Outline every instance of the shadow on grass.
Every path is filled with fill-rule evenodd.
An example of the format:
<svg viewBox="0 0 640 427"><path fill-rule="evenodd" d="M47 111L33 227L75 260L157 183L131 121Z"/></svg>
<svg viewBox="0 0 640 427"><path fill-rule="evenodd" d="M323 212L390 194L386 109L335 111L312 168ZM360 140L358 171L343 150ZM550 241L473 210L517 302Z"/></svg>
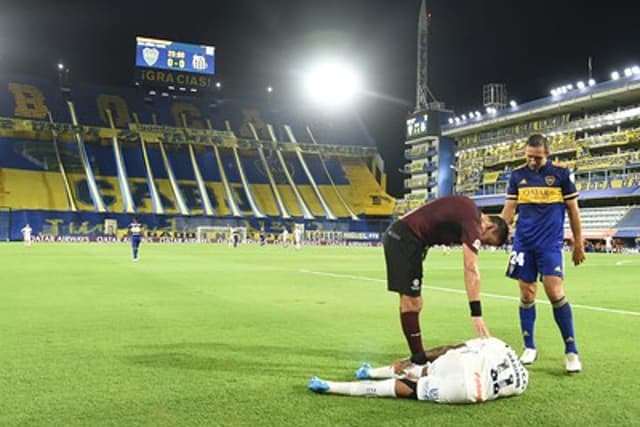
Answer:
<svg viewBox="0 0 640 427"><path fill-rule="evenodd" d="M129 346L136 354L122 357L123 363L154 368L167 368L227 372L240 372L253 375L293 374L302 374L307 375L317 373L345 377L345 373L352 376L351 369L355 370L362 361L383 360L391 362L398 357L388 353L368 353L344 351L333 349L304 348L266 345L248 345L208 342L210 343L178 343L151 345Z"/></svg>
<svg viewBox="0 0 640 427"><path fill-rule="evenodd" d="M571 378L575 376L579 376L582 374L578 373L570 374L566 372L566 370L561 367L554 368L548 367L550 368L543 368L527 367L531 375L532 372L534 375L547 376L557 378Z"/></svg>

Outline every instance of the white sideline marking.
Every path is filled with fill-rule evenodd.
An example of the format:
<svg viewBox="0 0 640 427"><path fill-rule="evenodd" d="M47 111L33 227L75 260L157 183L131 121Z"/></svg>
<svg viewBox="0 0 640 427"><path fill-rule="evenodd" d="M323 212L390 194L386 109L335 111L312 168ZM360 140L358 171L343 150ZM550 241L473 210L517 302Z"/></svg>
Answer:
<svg viewBox="0 0 640 427"><path fill-rule="evenodd" d="M616 266L620 266L624 264L628 264L634 262L631 260L622 260L615 263Z"/></svg>
<svg viewBox="0 0 640 427"><path fill-rule="evenodd" d="M343 278L364 281L369 281L386 283L387 280L360 276L313 271L301 268L300 272L310 274L338 278ZM571 303L572 307L595 311L636 316L640 316L640 312L599 307ZM466 294L466 291L457 289L429 286L423 286L423 288L437 291L461 294ZM508 296L482 292L481 295L490 298L511 300L516 301L520 301L519 297ZM536 303L550 305L549 301L536 299Z"/></svg>

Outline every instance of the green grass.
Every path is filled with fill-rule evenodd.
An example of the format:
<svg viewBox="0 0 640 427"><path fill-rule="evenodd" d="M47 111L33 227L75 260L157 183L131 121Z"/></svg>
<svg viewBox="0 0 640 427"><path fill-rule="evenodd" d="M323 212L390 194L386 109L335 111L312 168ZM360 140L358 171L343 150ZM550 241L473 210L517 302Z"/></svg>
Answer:
<svg viewBox="0 0 640 427"><path fill-rule="evenodd" d="M246 246L233 250L224 245L142 245L140 263L132 263L127 244L41 244L27 249L18 244L1 244L2 272L0 282L0 425L293 425L362 425L556 425L640 425L639 349L640 311L640 255L589 255L584 267L568 267L566 292L572 304L630 311L636 314L621 314L574 307L578 340L584 372L570 377L564 373L563 346L549 306L538 304L537 340L540 358L530 370L530 387L523 396L476 405L448 406L404 400L319 396L306 390L307 381L312 374L331 379L349 380L360 362L386 363L407 353L400 329L396 295L387 293L381 248L306 248L298 253L291 248ZM462 341L473 336L464 294L426 288L422 323L426 346ZM516 300L484 296L483 307L491 333L520 348ZM463 290L460 252L447 256L433 250L425 266L426 286ZM506 254L483 252L480 257L484 292L517 297L516 284L503 277ZM335 276L313 274L309 271L331 273Z"/></svg>

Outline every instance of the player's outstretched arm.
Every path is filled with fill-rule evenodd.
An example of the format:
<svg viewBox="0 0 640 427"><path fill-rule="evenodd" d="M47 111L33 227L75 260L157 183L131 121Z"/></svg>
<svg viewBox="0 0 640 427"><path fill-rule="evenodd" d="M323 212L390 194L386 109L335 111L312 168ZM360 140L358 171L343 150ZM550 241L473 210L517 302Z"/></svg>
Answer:
<svg viewBox="0 0 640 427"><path fill-rule="evenodd" d="M466 290L471 311L472 321L472 325L477 335L481 337L489 337L490 333L482 317L480 301L480 287L481 289L480 274L477 260L478 258L477 253L473 250L465 243L463 243L464 278Z"/></svg>

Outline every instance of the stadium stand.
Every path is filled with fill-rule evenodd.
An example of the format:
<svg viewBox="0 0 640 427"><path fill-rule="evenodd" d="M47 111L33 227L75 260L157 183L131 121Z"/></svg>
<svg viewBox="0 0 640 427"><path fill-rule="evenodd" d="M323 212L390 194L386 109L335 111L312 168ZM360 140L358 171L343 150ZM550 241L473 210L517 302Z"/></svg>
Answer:
<svg viewBox="0 0 640 427"><path fill-rule="evenodd" d="M587 208L581 209L581 221L584 234L587 238L601 238L606 235L611 234L612 230L617 227L620 220L626 215L629 210L629 206L611 206L609 207ZM568 219L565 218L564 229L570 230Z"/></svg>
<svg viewBox="0 0 640 427"><path fill-rule="evenodd" d="M635 230L640 229L640 207L635 207L630 209L629 209L619 222L617 223L615 228L619 230L626 229L633 229Z"/></svg>
<svg viewBox="0 0 640 427"><path fill-rule="evenodd" d="M573 171L580 198L584 229L596 236L615 231L624 213L633 219L636 211L633 207L640 204L640 73L628 73L620 79L608 81L554 93L548 97L483 113L457 117L449 116L448 123L442 123L441 137L455 139L456 151L452 167L456 172L454 193L466 195L475 199L477 204L487 211L500 212L511 170L524 162L524 150L527 137L534 132L543 133L550 141L551 159L567 166ZM410 176L404 181L407 189L423 185L421 165L414 161L404 169ZM420 158L418 150L425 147L412 147L404 152L408 159ZM409 196L398 206L408 210L413 202ZM634 230L626 229L624 234L630 237L640 235L639 227ZM637 227L636 223L631 220L629 227Z"/></svg>
<svg viewBox="0 0 640 427"><path fill-rule="evenodd" d="M151 226L180 223L189 230L197 225L220 225L241 220L250 226L278 224L283 220L313 221L306 226L349 231L385 230L395 207L395 200L384 191L384 178L368 167L377 153L370 139L345 119L343 133L338 125L328 133L321 127L313 130L297 116L287 124L286 113L272 114L243 100L217 100L214 104L203 99L156 96L151 100L135 89L75 85L64 92L48 83L21 79L0 79L0 131L0 206L10 208L14 217L11 238L19 238L19 224L29 219L36 234L46 231L47 218L64 218L65 222L89 222L96 230L107 216L115 218L124 225L130 220L125 214L138 214Z"/></svg>

